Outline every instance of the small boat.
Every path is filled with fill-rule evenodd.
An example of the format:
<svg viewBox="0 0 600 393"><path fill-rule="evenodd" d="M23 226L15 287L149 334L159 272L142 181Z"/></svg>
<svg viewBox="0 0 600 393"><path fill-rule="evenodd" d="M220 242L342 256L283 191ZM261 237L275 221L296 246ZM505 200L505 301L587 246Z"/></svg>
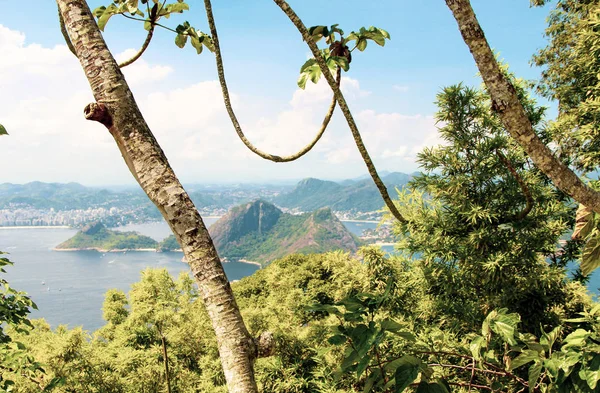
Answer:
<svg viewBox="0 0 600 393"><path fill-rule="evenodd" d="M43 282L42 280L41 285L45 285L46 284L44 280Z"/></svg>

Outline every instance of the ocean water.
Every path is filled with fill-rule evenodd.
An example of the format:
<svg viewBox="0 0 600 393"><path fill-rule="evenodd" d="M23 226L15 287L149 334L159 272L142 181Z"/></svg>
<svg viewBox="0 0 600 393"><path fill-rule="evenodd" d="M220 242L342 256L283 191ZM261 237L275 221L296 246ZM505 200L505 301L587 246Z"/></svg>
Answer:
<svg viewBox="0 0 600 393"><path fill-rule="evenodd" d="M165 268L175 277L182 272L190 272L187 264L181 262L182 253L129 252L125 253L100 253L93 251L59 252L51 250L55 246L74 235L77 230L55 228L0 229L0 250L10 253L9 259L16 264L7 268L7 277L12 287L28 292L40 310L32 311L31 318L45 318L53 328L63 323L70 327L81 326L85 329L92 331L104 325L101 309L105 292L109 289L116 288L127 292L131 284L139 281L141 271L147 267ZM118 229L122 230L136 231L160 241L171 233L165 222L154 223L132 224ZM259 268L255 265L231 261L223 265L229 280L237 280L250 275ZM359 236L365 228L374 228L377 223L351 222L344 222L348 229ZM600 272L594 272L587 287L596 294L600 285ZM205 224L210 225L217 219L208 217ZM393 252L393 246L383 246L384 251Z"/></svg>
<svg viewBox="0 0 600 393"><path fill-rule="evenodd" d="M63 323L73 327L82 325L86 330L95 330L104 325L101 308L107 289L116 288L127 292L131 284L139 281L141 271L147 267L166 268L175 278L182 272L189 272L188 264L181 262L183 253L130 252L124 253L101 253L94 251L59 252L51 249L75 234L77 230L56 228L28 229L0 229L0 250L10 253L8 257L15 265L7 267L7 278L12 287L30 294L39 309L32 312L31 318L45 318L53 328ZM229 280L238 280L255 272L259 267L252 264L233 262L227 262L224 267ZM126 230L137 230L160 241L165 237L164 227L168 230L167 224L148 223Z"/></svg>
<svg viewBox="0 0 600 393"><path fill-rule="evenodd" d="M105 292L110 289L115 288L128 292L131 284L139 281L141 271L147 267L166 268L175 278L182 272L190 272L187 264L181 262L182 253L129 252L125 253L101 253L94 251L61 252L51 250L57 245L73 236L77 231L73 229L57 228L32 228L12 229L0 229L0 250L10 253L7 257L16 264L7 268L7 277L12 287L27 292L38 306L38 310L32 310L31 318L45 318L53 328L64 323L70 327L81 326L85 329L92 331L104 325L101 309ZM165 221L140 224L130 224L116 229L126 231L136 231L160 241L172 234ZM241 279L254 273L259 267L255 265L231 261L224 264L225 271L230 281ZM364 229L376 227L375 223L364 223L346 222L348 229L359 236ZM205 224L209 226L218 218L204 218Z"/></svg>

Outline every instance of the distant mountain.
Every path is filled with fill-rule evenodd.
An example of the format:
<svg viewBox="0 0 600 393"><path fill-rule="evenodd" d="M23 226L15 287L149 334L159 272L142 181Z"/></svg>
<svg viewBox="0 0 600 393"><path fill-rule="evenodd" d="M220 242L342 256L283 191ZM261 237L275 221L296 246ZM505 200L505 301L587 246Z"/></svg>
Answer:
<svg viewBox="0 0 600 393"><path fill-rule="evenodd" d="M103 207L134 208L145 208L144 213L150 218L159 218L160 214L143 191L138 187L123 187L110 190L92 187L87 187L77 183L46 183L37 181L25 184L16 184L6 183L0 184L0 209L16 207L63 210L83 209ZM238 204L248 202L258 197L262 194L270 195L275 192L266 186L249 185L247 189L242 186L221 187L214 189L207 187L201 191L194 191L189 194L197 208L227 209ZM272 186L278 191L286 188L282 186Z"/></svg>
<svg viewBox="0 0 600 393"><path fill-rule="evenodd" d="M383 208L384 203L376 187L370 178L362 180L355 179L339 183L311 178L301 180L292 191L273 198L273 202L280 206L288 208L296 208L302 211L310 211L324 207L328 207L335 211L347 211L364 212L375 211ZM388 191L393 198L396 194L395 188L401 189L413 177L404 173L394 172L382 177L382 181L386 184Z"/></svg>
<svg viewBox="0 0 600 393"><path fill-rule="evenodd" d="M95 250L101 252L119 251L144 250L156 249L158 243L153 239L149 237L141 235L136 232L127 232L113 231L106 228L103 224L96 222L86 226L72 237L64 242L56 246L55 250L59 251L84 250Z"/></svg>
<svg viewBox="0 0 600 393"><path fill-rule="evenodd" d="M210 227L210 231L217 250L222 257L231 258L242 258L260 263L264 265L275 259L294 253L311 253L324 252L339 249L355 252L359 245L359 240L347 230L345 226L334 216L330 209L320 209L314 212L300 215L293 215L284 213L272 204L262 200L258 200L234 208Z"/></svg>
<svg viewBox="0 0 600 393"><path fill-rule="evenodd" d="M8 183L0 184L0 208L7 208L11 206L19 206L40 209L70 210L103 207L129 207L146 205L150 207L151 203L145 194L141 191L115 192L97 188L86 187L77 183L54 183L32 182L21 185Z"/></svg>

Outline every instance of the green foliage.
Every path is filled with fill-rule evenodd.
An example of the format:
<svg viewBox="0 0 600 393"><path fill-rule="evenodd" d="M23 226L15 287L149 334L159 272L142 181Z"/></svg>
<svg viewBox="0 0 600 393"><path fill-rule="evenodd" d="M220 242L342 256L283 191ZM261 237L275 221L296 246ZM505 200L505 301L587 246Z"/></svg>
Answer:
<svg viewBox="0 0 600 393"><path fill-rule="evenodd" d="M366 49L369 39L381 46L385 46L385 40L390 38L389 32L372 26L366 29L362 26L358 32L353 31L345 38L344 33L336 24L329 27L325 26L314 26L309 28L309 32L316 44L324 37L325 43L330 46L321 50L321 54L325 61L329 69L334 75L338 67L347 72L350 68L350 64L352 60L351 52L357 49L362 52ZM314 57L304 63L300 70L300 76L297 83L301 89L305 89L308 80L317 83L322 76L322 72ZM348 45L355 40L354 46L351 50ZM339 37L337 40L336 33Z"/></svg>
<svg viewBox="0 0 600 393"><path fill-rule="evenodd" d="M107 229L101 224L96 224L100 227L93 233L88 233L84 230L80 231L76 235L57 246L56 249L95 249L102 252L114 250L157 249L158 243L153 239L135 232L128 232L112 231Z"/></svg>
<svg viewBox="0 0 600 393"><path fill-rule="evenodd" d="M22 342L12 339L15 337L28 335L33 326L28 317L31 309L37 309L36 305L25 292L18 291L11 287L6 279L0 277L0 392L8 392L17 391L14 379L25 378L36 384L39 391L50 391L62 381L56 378L52 379L46 378L43 366L28 353L27 348ZM0 257L0 274L6 274L5 267L14 264L5 257ZM0 255L6 254L0 251Z"/></svg>
<svg viewBox="0 0 600 393"><path fill-rule="evenodd" d="M189 10L189 5L182 0L177 0L177 2L168 4L164 1L154 0L114 0L110 5L97 7L93 12L98 21L98 27L103 31L110 18L115 15L123 15L129 18L144 22L144 27L147 31L157 26L167 29L176 33L175 43L179 48L183 48L189 40L192 46L198 54L202 53L204 46L214 53L214 45L210 36L196 29L187 21L177 26L174 30L161 25L157 22L162 18L169 19L171 15L184 13Z"/></svg>
<svg viewBox="0 0 600 393"><path fill-rule="evenodd" d="M571 0L557 1L554 10L550 13L546 35L549 39L549 44L534 56L534 64L544 67L538 91L547 98L559 101L559 114L552 126L554 140L559 147L563 157L571 161L578 169L587 172L597 169L600 162L600 128L598 120L600 116L600 33L600 2L596 0L589 1Z"/></svg>
<svg viewBox="0 0 600 393"><path fill-rule="evenodd" d="M456 317L455 323L475 326L493 309L506 308L521 315L528 329L539 329L540 324L555 324L560 316L556 307L564 302L565 283L563 276L564 259L548 265L546 256L555 254L558 241L568 228L567 223L572 222L573 209L564 196L557 192L545 176L535 169L519 145L510 138L496 115L490 111L489 98L482 92L458 85L446 88L438 96L440 134L446 143L442 146L426 149L418 156L424 172L413 180L400 196L400 204L408 223L396 225L396 233L402 238L398 247L421 258L425 274L440 311ZM517 83L518 90L533 125L540 128L543 112Z"/></svg>
<svg viewBox="0 0 600 393"><path fill-rule="evenodd" d="M37 309L36 305L26 293L17 290L11 287L6 279L0 277L0 345L11 341L10 337L4 332L5 327L9 326L19 333L27 332L32 326L28 318L31 308ZM14 265L7 257L0 257L0 273L5 274L6 272L5 267ZM0 251L0 255L6 255L6 254Z"/></svg>
<svg viewBox="0 0 600 393"><path fill-rule="evenodd" d="M5 127L1 124L0 125L0 135L8 135L8 133Z"/></svg>
<svg viewBox="0 0 600 393"><path fill-rule="evenodd" d="M170 235L158 244L157 250L164 252L169 251L174 251L181 250L181 247L177 241L174 235Z"/></svg>

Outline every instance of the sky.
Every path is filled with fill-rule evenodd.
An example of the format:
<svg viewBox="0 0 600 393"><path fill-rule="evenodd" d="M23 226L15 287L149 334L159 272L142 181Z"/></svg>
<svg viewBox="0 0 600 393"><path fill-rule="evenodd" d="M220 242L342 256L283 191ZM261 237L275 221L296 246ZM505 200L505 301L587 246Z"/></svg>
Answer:
<svg viewBox="0 0 600 393"><path fill-rule="evenodd" d="M416 172L419 168L415 157L425 147L440 144L434 116L436 94L445 86L461 82L473 86L480 86L476 66L443 0L287 0L307 26L339 24L346 33L373 25L388 30L392 39L382 48L370 42L365 52L354 51L350 72L345 74L341 86L375 164L380 171ZM89 186L135 184L112 138L103 125L83 119L83 107L94 100L78 60L69 52L59 31L55 1L33 0L31 13L16 1L0 0L0 121L11 135L0 137L0 183L53 182L78 182ZM316 148L293 163L272 163L252 154L238 139L225 110L217 77L214 57L208 50L197 56L191 46L180 49L174 45L175 34L160 28L142 59L122 70L145 118L182 183L280 182L312 177L335 180L362 176L367 172L341 113L337 109L328 129ZM318 130L331 98L331 92L324 81L300 91L296 83L301 65L309 58L309 51L292 24L273 2L262 0L212 0L233 106L248 138L261 150L280 155L290 154L306 145ZM528 0L471 0L490 44L518 77L537 80L541 70L530 65L531 56L547 42L543 34L549 7L530 9ZM105 39L117 60L125 60L138 49L146 35L140 23L118 16L111 18L105 30ZM202 0L188 0L190 11L162 22L173 28L186 20L199 30L209 33ZM110 1L88 0L91 9Z"/></svg>

